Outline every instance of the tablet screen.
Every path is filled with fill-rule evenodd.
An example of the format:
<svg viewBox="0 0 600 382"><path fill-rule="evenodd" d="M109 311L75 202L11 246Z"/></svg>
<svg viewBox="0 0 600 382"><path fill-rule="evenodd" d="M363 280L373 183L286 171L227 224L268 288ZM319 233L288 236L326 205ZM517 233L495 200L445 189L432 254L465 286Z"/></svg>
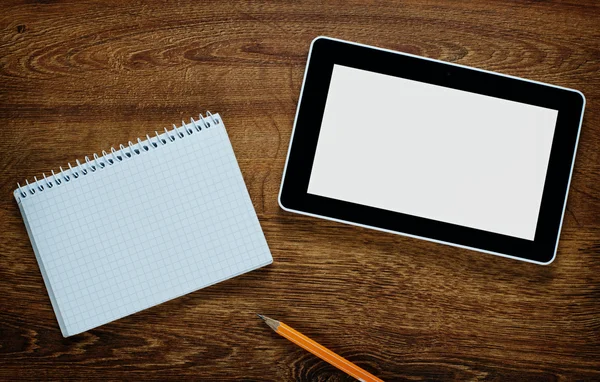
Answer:
<svg viewBox="0 0 600 382"><path fill-rule="evenodd" d="M529 240L534 239L558 111L550 109L343 66L335 64L333 70L307 193Z"/></svg>

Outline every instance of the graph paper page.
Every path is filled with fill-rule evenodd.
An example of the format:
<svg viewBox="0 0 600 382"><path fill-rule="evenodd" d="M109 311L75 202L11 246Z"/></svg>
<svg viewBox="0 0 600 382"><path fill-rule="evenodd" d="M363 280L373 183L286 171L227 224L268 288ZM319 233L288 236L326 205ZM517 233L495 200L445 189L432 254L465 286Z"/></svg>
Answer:
<svg viewBox="0 0 600 382"><path fill-rule="evenodd" d="M271 263L272 258L238 166L224 126L220 123L146 151L96 171L21 199L20 207L62 331L65 336L76 334L182 295Z"/></svg>

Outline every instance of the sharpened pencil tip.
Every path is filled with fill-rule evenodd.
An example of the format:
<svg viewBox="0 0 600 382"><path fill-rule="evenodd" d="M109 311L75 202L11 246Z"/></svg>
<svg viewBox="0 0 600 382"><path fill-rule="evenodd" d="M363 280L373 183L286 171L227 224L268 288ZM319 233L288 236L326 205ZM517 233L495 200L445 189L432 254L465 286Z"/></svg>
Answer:
<svg viewBox="0 0 600 382"><path fill-rule="evenodd" d="M280 324L279 322L275 320L265 316L258 314L256 315L265 322L269 327L275 331L277 331L278 328Z"/></svg>

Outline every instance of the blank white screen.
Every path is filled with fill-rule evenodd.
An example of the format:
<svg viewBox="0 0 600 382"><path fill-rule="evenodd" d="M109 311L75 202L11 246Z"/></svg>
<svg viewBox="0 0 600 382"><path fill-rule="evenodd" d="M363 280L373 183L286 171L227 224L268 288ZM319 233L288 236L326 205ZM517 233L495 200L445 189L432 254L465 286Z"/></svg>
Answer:
<svg viewBox="0 0 600 382"><path fill-rule="evenodd" d="M338 65L334 66L308 189L308 193L530 240L534 239L550 152L558 111Z"/></svg>

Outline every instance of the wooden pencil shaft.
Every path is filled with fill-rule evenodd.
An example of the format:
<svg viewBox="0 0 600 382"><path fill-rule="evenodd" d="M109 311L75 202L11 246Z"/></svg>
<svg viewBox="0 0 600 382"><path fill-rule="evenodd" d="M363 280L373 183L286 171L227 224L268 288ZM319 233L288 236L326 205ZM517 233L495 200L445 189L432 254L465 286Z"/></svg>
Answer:
<svg viewBox="0 0 600 382"><path fill-rule="evenodd" d="M355 378L360 381L369 382L382 382L382 380L376 377L344 358L335 353L294 329L283 323L264 316L259 315L274 331L299 346Z"/></svg>

